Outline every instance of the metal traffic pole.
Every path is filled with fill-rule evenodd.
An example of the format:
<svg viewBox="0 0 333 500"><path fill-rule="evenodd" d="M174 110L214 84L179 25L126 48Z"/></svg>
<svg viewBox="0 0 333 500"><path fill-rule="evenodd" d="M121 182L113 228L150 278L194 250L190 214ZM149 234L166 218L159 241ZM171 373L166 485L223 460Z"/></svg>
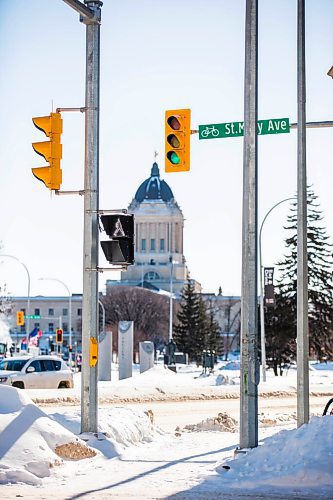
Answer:
<svg viewBox="0 0 333 500"><path fill-rule="evenodd" d="M297 197L298 201L297 206L297 423L298 427L309 421L309 351L308 314L308 279L307 256L307 191L306 168L306 92L305 69L305 0L298 0L298 13L297 20L298 24L297 35L297 96L298 106L297 147L298 151L297 160Z"/></svg>
<svg viewBox="0 0 333 500"><path fill-rule="evenodd" d="M99 239L98 224L99 189L99 100L100 66L100 27L102 2L98 0L85 0L85 6L79 0L63 0L80 14L80 21L86 25L86 87L85 110L85 157L84 180L84 219L83 296L82 335L82 364L81 399L81 433L89 432L96 433L98 429L97 414L98 404L97 383L98 379L97 366L90 366L90 338L98 340L98 243Z"/></svg>
<svg viewBox="0 0 333 500"><path fill-rule="evenodd" d="M258 354L257 283L257 180L257 63L258 0L246 0L245 54L244 114L243 184L242 263L241 325L241 370L240 393L240 444L239 451L246 448L252 448L258 446L258 395L259 369Z"/></svg>

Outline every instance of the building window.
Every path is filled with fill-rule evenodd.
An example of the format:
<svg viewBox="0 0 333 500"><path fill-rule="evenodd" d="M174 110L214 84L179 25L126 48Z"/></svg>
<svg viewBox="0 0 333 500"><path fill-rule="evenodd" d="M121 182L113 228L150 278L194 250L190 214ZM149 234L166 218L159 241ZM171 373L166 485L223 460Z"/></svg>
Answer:
<svg viewBox="0 0 333 500"><path fill-rule="evenodd" d="M67 323L63 323L63 330L64 332L68 332L68 324Z"/></svg>
<svg viewBox="0 0 333 500"><path fill-rule="evenodd" d="M54 323L49 323L48 326L48 331L50 332L54 332Z"/></svg>
<svg viewBox="0 0 333 500"><path fill-rule="evenodd" d="M62 311L62 315L64 316L68 316L68 309L67 308L63 308Z"/></svg>
<svg viewBox="0 0 333 500"><path fill-rule="evenodd" d="M50 309L48 309L48 315L50 316L54 316L54 309L52 308Z"/></svg>
<svg viewBox="0 0 333 500"><path fill-rule="evenodd" d="M151 251L155 251L155 239L151 239L150 242L150 249Z"/></svg>
<svg viewBox="0 0 333 500"><path fill-rule="evenodd" d="M165 242L164 238L162 239L160 239L160 251L164 252L165 250Z"/></svg>
<svg viewBox="0 0 333 500"><path fill-rule="evenodd" d="M146 239L142 239L141 242L141 251L146 251Z"/></svg>
<svg viewBox="0 0 333 500"><path fill-rule="evenodd" d="M34 315L38 315L39 317L40 313L40 309L39 308L35 308L34 311Z"/></svg>
<svg viewBox="0 0 333 500"><path fill-rule="evenodd" d="M82 310L83 309L79 308L77 310L77 316L82 316Z"/></svg>
<svg viewBox="0 0 333 500"><path fill-rule="evenodd" d="M144 280L149 281L153 280L157 280L160 279L159 274L153 271L150 271L144 275Z"/></svg>

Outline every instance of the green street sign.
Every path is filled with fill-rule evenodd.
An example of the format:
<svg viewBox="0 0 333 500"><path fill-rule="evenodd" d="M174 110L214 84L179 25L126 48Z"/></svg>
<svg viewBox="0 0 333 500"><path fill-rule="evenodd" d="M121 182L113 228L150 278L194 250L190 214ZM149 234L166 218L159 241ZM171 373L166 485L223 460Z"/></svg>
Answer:
<svg viewBox="0 0 333 500"><path fill-rule="evenodd" d="M39 319L42 317L39 315L26 315L25 318L30 319Z"/></svg>
<svg viewBox="0 0 333 500"><path fill-rule="evenodd" d="M226 123L203 125L199 125L199 139L210 139L244 136L244 122L230 122ZM271 134L289 133L290 129L289 118L275 118L277 119L258 120L257 125L257 131L258 135Z"/></svg>

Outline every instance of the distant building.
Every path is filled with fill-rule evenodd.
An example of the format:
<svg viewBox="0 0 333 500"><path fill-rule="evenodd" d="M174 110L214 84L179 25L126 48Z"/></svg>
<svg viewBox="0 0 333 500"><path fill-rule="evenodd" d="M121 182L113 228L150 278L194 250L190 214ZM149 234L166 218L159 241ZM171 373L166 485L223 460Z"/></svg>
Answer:
<svg viewBox="0 0 333 500"><path fill-rule="evenodd" d="M183 251L183 239L184 217L180 208L175 199L171 189L167 183L161 179L158 165L155 161L152 167L150 176L141 184L128 208L128 212L134 214L135 228L135 264L128 267L127 271L122 271L120 281L107 280L106 289L116 285L131 286L140 286L154 290L164 290L169 292L171 287L174 294L179 295L187 281L188 269ZM201 290L201 286L198 282L194 281L197 292Z"/></svg>
<svg viewBox="0 0 333 500"><path fill-rule="evenodd" d="M26 315L35 316L40 316L40 318L33 318L29 319L29 333L36 327L43 332L39 342L40 347L47 349L50 343L55 341L56 328L62 328L63 332L64 346L69 345L69 303L71 303L71 319L72 345L76 342L78 346L81 346L82 303L82 294L73 294L69 301L69 296L53 297L48 297L40 296L30 297L30 308L27 312L27 297L11 297L11 302L13 306L12 319L12 323L9 332L13 341L17 343L21 342L27 335L28 321L26 317L25 324L21 326L16 326L16 312L22 310Z"/></svg>

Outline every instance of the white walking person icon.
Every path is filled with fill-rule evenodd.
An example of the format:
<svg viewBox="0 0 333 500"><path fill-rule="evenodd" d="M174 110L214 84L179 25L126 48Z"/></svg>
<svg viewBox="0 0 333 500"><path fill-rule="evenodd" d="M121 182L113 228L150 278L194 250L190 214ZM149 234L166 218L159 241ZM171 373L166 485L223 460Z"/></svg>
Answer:
<svg viewBox="0 0 333 500"><path fill-rule="evenodd" d="M120 218L118 218L115 225L115 230L113 234L113 237L124 237L126 236L121 223Z"/></svg>

